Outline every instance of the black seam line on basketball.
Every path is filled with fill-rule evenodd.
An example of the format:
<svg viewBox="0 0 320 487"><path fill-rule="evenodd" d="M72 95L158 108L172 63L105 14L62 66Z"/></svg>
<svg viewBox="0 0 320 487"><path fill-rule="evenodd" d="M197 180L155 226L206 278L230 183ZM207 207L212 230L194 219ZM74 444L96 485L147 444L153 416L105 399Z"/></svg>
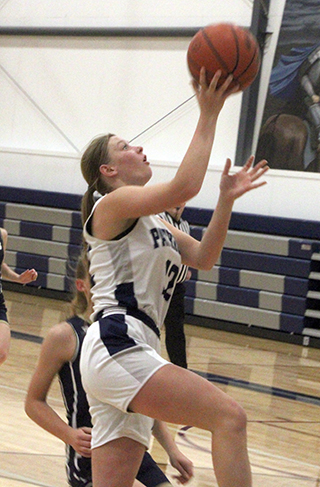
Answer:
<svg viewBox="0 0 320 487"><path fill-rule="evenodd" d="M232 25L231 29L234 39L236 47L237 55L237 57L235 65L231 73L234 73L238 66L239 62L240 55L238 54L240 53L239 44L238 38L235 32L235 30Z"/></svg>
<svg viewBox="0 0 320 487"><path fill-rule="evenodd" d="M205 31L205 28L203 28L202 31L203 36L208 45L212 51L213 53L219 61L219 62L223 68L227 73L231 74L234 71L230 71L229 68L222 57L221 57L219 53L215 48Z"/></svg>
<svg viewBox="0 0 320 487"><path fill-rule="evenodd" d="M237 76L237 80L239 80L239 77L240 79L242 75L246 73L249 68L250 68L254 61L257 55L259 56L259 52L257 48L254 52L254 53L250 62L242 72L243 73L241 73Z"/></svg>

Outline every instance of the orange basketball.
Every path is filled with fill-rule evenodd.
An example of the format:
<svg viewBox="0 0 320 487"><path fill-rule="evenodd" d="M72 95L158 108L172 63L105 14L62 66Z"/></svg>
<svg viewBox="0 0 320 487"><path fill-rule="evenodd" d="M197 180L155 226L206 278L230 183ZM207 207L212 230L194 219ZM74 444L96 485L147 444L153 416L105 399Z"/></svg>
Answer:
<svg viewBox="0 0 320 487"><path fill-rule="evenodd" d="M192 39L189 45L187 53L187 61L190 72L196 81L199 81L199 74L202 66L206 67L207 82L209 83L217 70L220 69L222 74L218 84L222 84L230 73L235 78L231 85L238 83L242 91L251 85L258 73L260 66L260 51L258 43L255 37L248 29L229 23L210 24L199 30Z"/></svg>

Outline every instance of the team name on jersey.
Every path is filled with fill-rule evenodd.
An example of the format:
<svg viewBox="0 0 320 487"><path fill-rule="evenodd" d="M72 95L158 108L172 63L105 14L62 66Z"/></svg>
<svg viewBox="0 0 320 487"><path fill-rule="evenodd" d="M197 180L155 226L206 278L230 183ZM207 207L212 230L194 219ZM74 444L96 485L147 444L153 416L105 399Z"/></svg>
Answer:
<svg viewBox="0 0 320 487"><path fill-rule="evenodd" d="M178 252L180 252L179 251L176 240L174 238L171 232L170 233L167 229L155 227L150 230L154 245L154 249L161 247L169 246L171 247Z"/></svg>

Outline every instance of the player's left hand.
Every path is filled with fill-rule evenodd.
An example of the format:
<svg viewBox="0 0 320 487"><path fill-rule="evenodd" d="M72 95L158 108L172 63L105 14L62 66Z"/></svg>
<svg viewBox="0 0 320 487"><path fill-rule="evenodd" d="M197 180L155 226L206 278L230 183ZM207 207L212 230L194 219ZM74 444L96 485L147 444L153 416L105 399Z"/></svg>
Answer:
<svg viewBox="0 0 320 487"><path fill-rule="evenodd" d="M221 178L220 185L220 192L225 198L229 198L233 201L247 192L266 184L266 181L258 181L261 177L269 168L266 160L262 160L253 167L254 156L250 156L245 165L238 171L230 175L231 160L227 159Z"/></svg>
<svg viewBox="0 0 320 487"><path fill-rule="evenodd" d="M176 475L172 476L180 483L185 484L193 477L194 473L193 468L193 464L183 453L179 451L175 456L170 458L170 462L172 466L176 469L177 469L180 474L181 475Z"/></svg>

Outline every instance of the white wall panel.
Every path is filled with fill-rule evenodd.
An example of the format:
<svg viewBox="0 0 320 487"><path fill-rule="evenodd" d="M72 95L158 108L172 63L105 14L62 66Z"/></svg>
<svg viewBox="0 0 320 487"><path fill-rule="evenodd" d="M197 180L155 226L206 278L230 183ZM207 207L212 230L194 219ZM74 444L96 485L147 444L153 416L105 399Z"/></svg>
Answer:
<svg viewBox="0 0 320 487"><path fill-rule="evenodd" d="M186 2L167 0L156 1L152 0L84 0L11 0L0 4L1 20L1 25L42 26L102 26L141 27L145 26L166 27L172 26L176 27L199 26L212 22L229 21L234 21L246 26L250 25L253 0L229 0L225 2L218 0L190 0Z"/></svg>
<svg viewBox="0 0 320 487"><path fill-rule="evenodd" d="M164 180L173 176L191 138L198 117L198 109L194 98L186 102L193 95L186 63L186 52L190 38L138 38L22 37L1 35L0 41L0 184L4 185L76 193L82 193L86 188L79 169L80 152L91 138L97 134L112 131L129 140L152 126L135 141L142 144L152 164L154 175L152 181ZM49 0L9 0L0 3L1 26L78 27L193 27L221 21L232 21L248 27L251 22L252 0L191 0L187 1L119 0L71 0L67 1ZM268 185L236 201L235 211L318 220L320 203L319 175L279 171L271 171L267 177ZM217 133L209 169L202 191L190 204L206 208L215 208L221 171L227 155L234 159L240 113L241 95L236 95L227 101L219 119ZM272 0L268 27L271 37L267 47L262 72L257 122L261 115L285 0Z"/></svg>
<svg viewBox="0 0 320 487"><path fill-rule="evenodd" d="M186 60L188 40L170 39L161 40L149 39L90 39L86 40L29 38L12 40L2 39L0 71L0 103L4 105L0 112L0 147L78 153L94 135L110 131L130 140L152 125L153 127L135 142L146 145L146 150L153 159L179 163L189 143L198 117L198 109L191 85ZM240 110L241 93L229 99L221 116L219 128L224 137L217 138L214 160L216 164L224 161L227 155L234 159ZM161 122L153 126L160 118Z"/></svg>

